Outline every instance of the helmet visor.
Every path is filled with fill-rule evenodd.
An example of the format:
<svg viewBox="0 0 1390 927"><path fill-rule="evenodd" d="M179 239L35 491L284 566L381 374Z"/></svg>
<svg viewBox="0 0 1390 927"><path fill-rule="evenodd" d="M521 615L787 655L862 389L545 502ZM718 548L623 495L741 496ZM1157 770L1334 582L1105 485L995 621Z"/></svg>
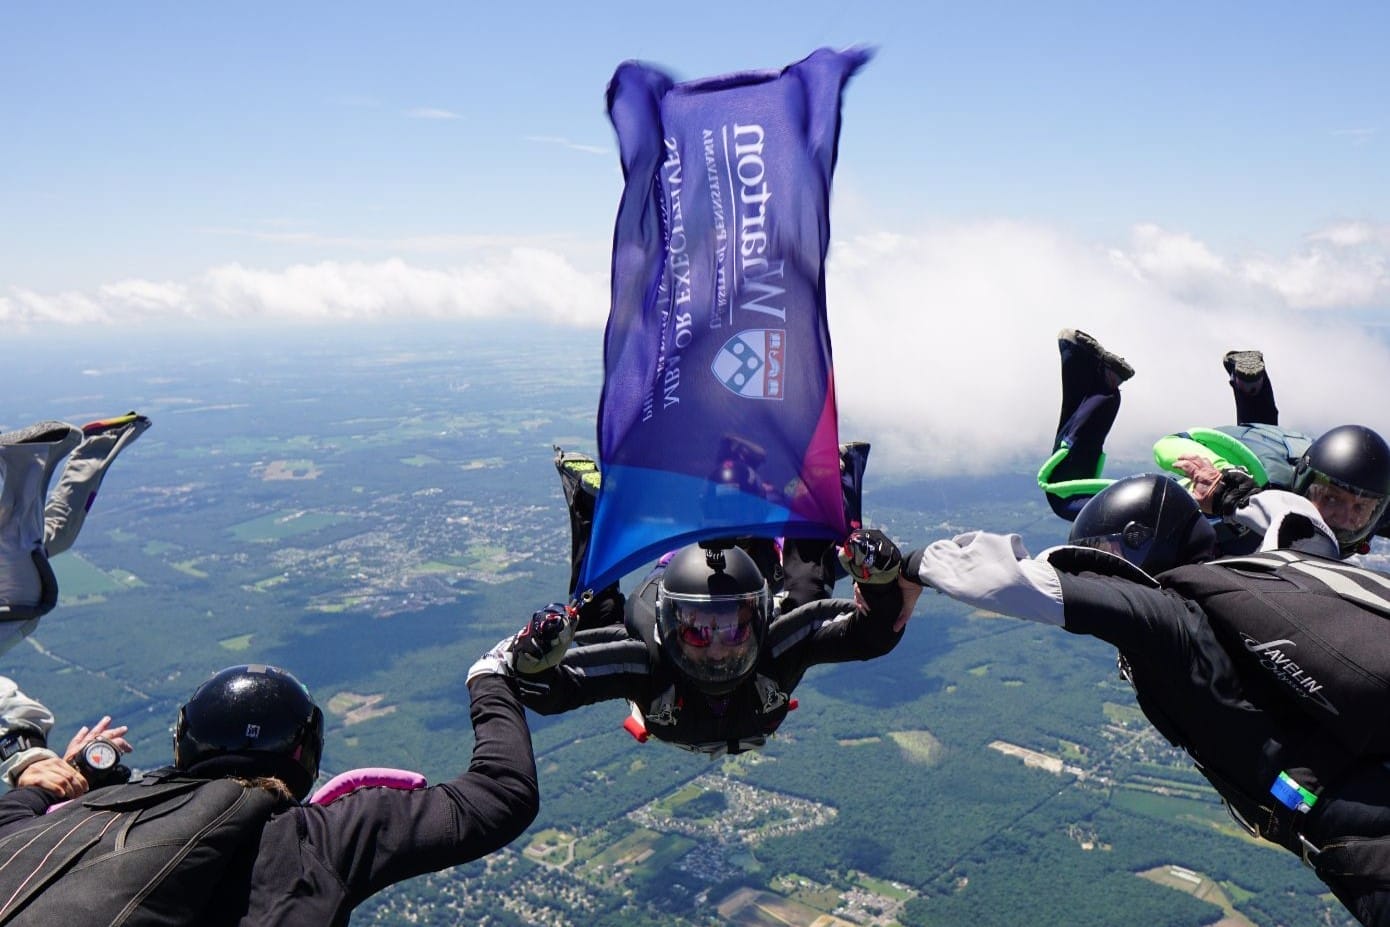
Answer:
<svg viewBox="0 0 1390 927"><path fill-rule="evenodd" d="M764 618L766 588L753 592L722 596L706 596L665 593L661 599L659 621L666 650L681 672L698 684L718 686L737 682L749 672L756 663L759 646L758 629Z"/></svg>
<svg viewBox="0 0 1390 927"><path fill-rule="evenodd" d="M1123 540L1119 533L1073 539L1069 543L1074 545L1096 549L1123 558L1125 557Z"/></svg>
<svg viewBox="0 0 1390 927"><path fill-rule="evenodd" d="M1313 503L1344 549L1358 545L1373 533L1386 509L1388 496L1350 486L1315 470L1313 478L1305 488L1305 495Z"/></svg>
<svg viewBox="0 0 1390 927"><path fill-rule="evenodd" d="M1069 542L1079 546L1091 547L1118 556L1143 569L1155 542L1154 530L1148 525L1132 520L1119 531L1073 539Z"/></svg>

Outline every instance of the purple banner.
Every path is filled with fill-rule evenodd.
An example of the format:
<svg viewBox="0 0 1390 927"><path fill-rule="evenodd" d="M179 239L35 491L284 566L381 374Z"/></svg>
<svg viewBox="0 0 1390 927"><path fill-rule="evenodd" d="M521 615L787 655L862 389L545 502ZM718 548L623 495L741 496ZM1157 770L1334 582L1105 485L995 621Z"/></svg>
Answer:
<svg viewBox="0 0 1390 927"><path fill-rule="evenodd" d="M598 448L603 477L588 555L577 589L597 589L673 546L720 536L843 536L846 526L840 488L836 408L824 284L824 262L829 242L829 194L836 156L842 86L869 57L865 49L839 53L824 49L780 71L746 72L680 84L648 65L628 61L618 68L608 88L608 110L619 141L625 184L614 236L611 310L605 337L605 379L598 417Z"/></svg>

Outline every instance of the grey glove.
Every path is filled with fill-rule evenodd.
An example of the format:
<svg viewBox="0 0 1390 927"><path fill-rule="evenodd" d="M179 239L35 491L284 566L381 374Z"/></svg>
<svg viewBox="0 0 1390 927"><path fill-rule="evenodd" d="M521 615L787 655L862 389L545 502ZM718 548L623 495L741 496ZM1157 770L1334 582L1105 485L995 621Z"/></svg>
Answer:
<svg viewBox="0 0 1390 927"><path fill-rule="evenodd" d="M902 559L899 549L888 536L878 529L858 529L850 533L838 551L840 563L855 582L863 584L881 584L895 581L901 571Z"/></svg>

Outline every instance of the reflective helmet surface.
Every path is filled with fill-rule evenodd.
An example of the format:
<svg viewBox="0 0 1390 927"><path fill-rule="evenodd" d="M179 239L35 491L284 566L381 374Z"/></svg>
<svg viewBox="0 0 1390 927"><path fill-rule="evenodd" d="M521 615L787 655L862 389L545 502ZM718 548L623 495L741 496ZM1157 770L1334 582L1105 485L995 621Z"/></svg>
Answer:
<svg viewBox="0 0 1390 927"><path fill-rule="evenodd" d="M1295 470L1293 489L1314 504L1336 536L1343 555L1355 553L1375 531L1390 502L1390 446L1374 431L1361 425L1343 425L1326 432L1312 443L1299 461Z"/></svg>
<svg viewBox="0 0 1390 927"><path fill-rule="evenodd" d="M702 691L715 696L727 694L754 671L767 626L770 600L767 584L753 559L737 546L712 551L693 544L674 553L661 578L657 604L657 629L661 647L676 669Z"/></svg>
<svg viewBox="0 0 1390 927"><path fill-rule="evenodd" d="M290 673L270 665L229 666L210 677L180 709L174 736L174 765L178 768L205 777L237 776L242 777L270 776L282 779L299 800L307 795L317 777L323 741L323 715L302 683Z"/></svg>
<svg viewBox="0 0 1390 927"><path fill-rule="evenodd" d="M1069 543L1100 549L1119 556L1152 575L1183 564L1209 559L1214 555L1216 539L1213 529L1190 494L1171 478L1156 473L1124 478L1108 486L1086 503L1073 524L1069 538Z"/></svg>

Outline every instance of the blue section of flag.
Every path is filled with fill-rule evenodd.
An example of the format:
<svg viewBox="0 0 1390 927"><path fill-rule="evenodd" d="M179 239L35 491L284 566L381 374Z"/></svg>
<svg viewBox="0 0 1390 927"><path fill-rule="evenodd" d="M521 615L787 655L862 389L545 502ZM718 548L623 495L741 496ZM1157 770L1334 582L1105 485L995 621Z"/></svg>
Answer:
<svg viewBox="0 0 1390 927"><path fill-rule="evenodd" d="M824 261L829 242L829 194L837 150L842 86L869 59L867 50L821 51L780 71L747 72L680 84L651 66L629 61L618 68L608 88L609 115L618 135L625 185L614 236L611 311L605 338L605 378L598 418L598 447L603 479L579 589L599 588L668 548L699 539L735 535L842 536L846 526L840 487L835 396L824 286Z"/></svg>

